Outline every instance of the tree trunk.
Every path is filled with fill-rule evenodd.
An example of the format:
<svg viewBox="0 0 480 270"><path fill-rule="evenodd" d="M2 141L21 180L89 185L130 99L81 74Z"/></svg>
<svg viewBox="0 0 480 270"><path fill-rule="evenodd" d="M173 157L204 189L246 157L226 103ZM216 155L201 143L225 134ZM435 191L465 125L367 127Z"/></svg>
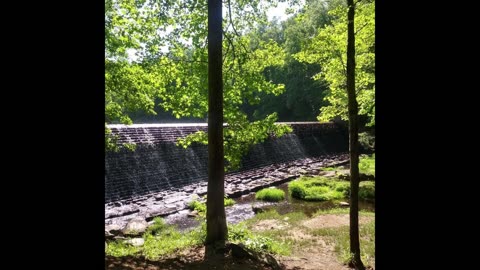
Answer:
<svg viewBox="0 0 480 270"><path fill-rule="evenodd" d="M224 203L224 158L223 135L223 89L222 66L222 0L208 0L208 102L208 179L206 212L207 222L206 251L205 255L207 258L215 254L223 251L228 234L226 222L226 217Z"/></svg>
<svg viewBox="0 0 480 270"><path fill-rule="evenodd" d="M347 0L348 10L348 28L347 51L347 82L348 104L349 126L349 139L350 161L350 183L351 187L350 202L350 252L352 255L349 265L358 270L364 270L365 268L361 260L360 253L359 230L358 207L359 175L359 153L358 130L358 104L356 99L355 86L355 45L354 22L354 7L353 0Z"/></svg>

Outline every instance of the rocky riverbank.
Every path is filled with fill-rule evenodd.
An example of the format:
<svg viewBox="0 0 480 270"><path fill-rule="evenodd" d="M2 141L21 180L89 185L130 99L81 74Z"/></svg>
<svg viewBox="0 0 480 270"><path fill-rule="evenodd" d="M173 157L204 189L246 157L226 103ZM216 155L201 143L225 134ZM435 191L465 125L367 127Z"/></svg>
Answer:
<svg viewBox="0 0 480 270"><path fill-rule="evenodd" d="M150 222L156 216L165 217L179 212L187 208L188 202L204 195L207 193L207 182L206 181L178 188L173 187L164 191L147 195L109 203L105 204L105 224L123 228L131 219L143 219ZM348 162L348 154L337 154L314 158L308 158L285 163L275 164L259 168L226 175L225 180L225 193L231 198L235 198L263 188L284 183L290 181L303 175L318 175L322 167L334 166L344 164Z"/></svg>

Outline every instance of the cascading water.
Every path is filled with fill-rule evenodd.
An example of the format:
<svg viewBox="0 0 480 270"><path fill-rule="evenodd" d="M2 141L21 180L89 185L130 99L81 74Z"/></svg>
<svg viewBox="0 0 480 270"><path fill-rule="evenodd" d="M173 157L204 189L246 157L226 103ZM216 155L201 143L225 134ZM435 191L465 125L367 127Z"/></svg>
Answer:
<svg viewBox="0 0 480 270"><path fill-rule="evenodd" d="M207 181L207 168L208 154L206 145L193 145L185 149L175 145L177 139L200 130L207 131L207 124L145 124L128 126L118 125L110 125L113 134L119 137L119 143L136 143L136 151L123 149L118 152L108 152L105 156L105 203L117 201L171 189L177 189L195 183ZM290 123L294 132L279 138L272 138L261 144L255 145L243 159L241 169L235 173L250 169L278 163L313 157L320 157L327 154L341 153L348 151L348 135L345 130L333 123Z"/></svg>

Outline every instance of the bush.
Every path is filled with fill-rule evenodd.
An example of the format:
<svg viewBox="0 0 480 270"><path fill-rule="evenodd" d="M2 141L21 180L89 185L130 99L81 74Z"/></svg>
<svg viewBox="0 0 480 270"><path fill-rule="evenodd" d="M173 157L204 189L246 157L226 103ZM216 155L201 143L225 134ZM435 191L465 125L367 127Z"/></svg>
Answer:
<svg viewBox="0 0 480 270"><path fill-rule="evenodd" d="M375 200L375 182L373 181L363 181L365 182L360 182L359 191L359 197L360 199L369 200Z"/></svg>
<svg viewBox="0 0 480 270"><path fill-rule="evenodd" d="M224 206L231 206L235 204L235 201L233 199L229 198L225 198L224 201Z"/></svg>
<svg viewBox="0 0 480 270"><path fill-rule="evenodd" d="M261 190L256 193L256 199L259 200L269 201L276 202L285 199L285 193L283 190L276 188L266 188Z"/></svg>
<svg viewBox="0 0 480 270"><path fill-rule="evenodd" d="M371 175L375 176L375 154L370 155L372 156L362 155L360 156L359 161L359 167L360 173L366 174L367 175Z"/></svg>
<svg viewBox="0 0 480 270"><path fill-rule="evenodd" d="M168 227L167 225L162 218L158 217L155 217L153 221L155 223L147 228L147 233L149 233L153 235L156 235L160 233L160 232Z"/></svg>
<svg viewBox="0 0 480 270"><path fill-rule="evenodd" d="M358 138L362 153L363 152L371 152L375 151L375 136L370 134L366 132L363 132L358 134L359 136Z"/></svg>
<svg viewBox="0 0 480 270"><path fill-rule="evenodd" d="M194 200L188 203L188 208L192 210L195 210L200 213L201 212L205 213L206 211L206 202L200 202L196 200ZM235 204L235 202L233 199L225 197L224 200L224 206L231 206Z"/></svg>
<svg viewBox="0 0 480 270"><path fill-rule="evenodd" d="M192 200L188 205L188 208L192 210L196 210L198 212L206 212L206 203L203 203L196 200Z"/></svg>
<svg viewBox="0 0 480 270"><path fill-rule="evenodd" d="M341 199L348 195L349 189L348 182L338 181L320 177L307 178L309 177L303 177L299 179L289 183L289 192L291 196L299 199L315 201L321 201L337 199Z"/></svg>

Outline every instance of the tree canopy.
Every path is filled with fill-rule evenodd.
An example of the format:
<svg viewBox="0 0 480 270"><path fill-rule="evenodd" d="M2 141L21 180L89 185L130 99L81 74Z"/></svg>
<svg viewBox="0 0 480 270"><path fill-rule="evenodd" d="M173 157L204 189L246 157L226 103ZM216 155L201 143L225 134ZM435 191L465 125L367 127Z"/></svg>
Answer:
<svg viewBox="0 0 480 270"><path fill-rule="evenodd" d="M160 100L158 105L178 118L187 117L206 118L207 108L207 18L206 1L176 1L110 0L106 2L105 51L105 115L106 123L116 121L127 124L132 123L129 113L140 110L154 114L155 100ZM243 104L258 104L263 94L278 95L284 91L284 85L275 83L265 78L263 71L269 67L284 65L285 52L274 40L262 41L251 47L251 39L246 34L259 23L267 21L265 11L271 3L267 1L230 0L225 2L223 55L224 85L224 119L228 127L224 132L225 156L229 168L237 168L240 164L240 159L250 146L266 139L269 135L280 136L291 130L288 126L274 124L277 119L276 113L269 114L251 124L242 108ZM206 144L206 133L198 132L178 142L185 147L194 142ZM136 58L129 57L129 53L134 51Z"/></svg>
<svg viewBox="0 0 480 270"><path fill-rule="evenodd" d="M328 12L334 18L331 23L320 30L317 35L307 42L300 53L294 55L299 61L309 63L319 63L323 69L313 77L317 80L325 79L329 85L328 92L325 97L329 104L321 108L318 118L321 121L328 121L339 115L344 120L348 120L346 81L346 75L347 9L346 5L340 5ZM375 125L375 1L361 1L356 4L355 27L355 46L356 52L355 56L356 70L355 82L356 88L356 92L359 105L359 115L367 117L367 125Z"/></svg>

